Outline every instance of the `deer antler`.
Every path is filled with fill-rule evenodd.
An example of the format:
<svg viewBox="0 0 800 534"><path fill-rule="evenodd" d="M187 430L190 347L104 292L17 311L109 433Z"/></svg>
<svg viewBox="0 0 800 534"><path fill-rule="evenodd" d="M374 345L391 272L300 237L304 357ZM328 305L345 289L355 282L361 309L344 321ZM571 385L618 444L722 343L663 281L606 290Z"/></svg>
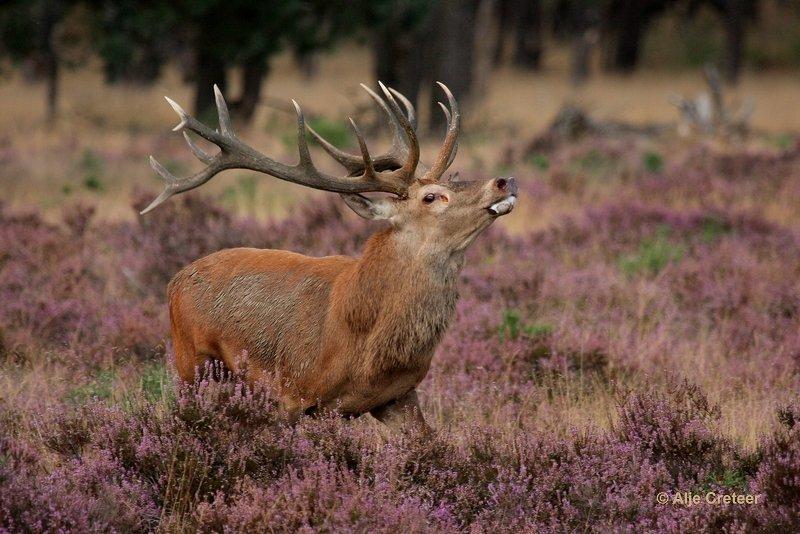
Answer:
<svg viewBox="0 0 800 534"><path fill-rule="evenodd" d="M447 118L448 126L446 136L434 164L423 178L438 181L452 163L456 155L458 147L458 137L460 130L460 112L456 101L451 91L442 82L437 82L444 92L448 99L449 109L441 102L438 103Z"/></svg>
<svg viewBox="0 0 800 534"><path fill-rule="evenodd" d="M379 81L380 87L387 100L383 99L367 86L361 83L361 86L384 112L388 116L393 136L392 146L388 152L374 158L375 169L381 170L398 168L407 157L409 148L403 133L409 134L409 126L413 131L416 127L416 119L413 106L409 100L398 91L386 87ZM448 125L446 137L433 166L429 170L422 162L418 164L415 175L418 179L437 181L451 165L457 153L460 124L460 112L456 101L451 91L442 82L437 82L447 97L449 109L442 102L438 102L446 117ZM334 146L309 127L309 130L325 151L352 173L364 171L364 163L360 156L342 151ZM406 109L407 117L401 113L394 97L400 100Z"/></svg>
<svg viewBox="0 0 800 534"><path fill-rule="evenodd" d="M227 106L219 89L215 84L214 89L220 127L217 132L190 115L171 99L165 98L181 119L174 131L182 130L188 145L197 158L207 165L205 169L187 178L179 178L173 175L151 156L150 161L152 167L166 182L164 191L140 213L145 214L161 204L172 196L200 186L224 170L237 168L254 170L288 181L318 189L341 193L384 192L404 197L414 179L419 159L419 147L412 123L402 111L386 89L382 87L389 101L392 114L399 123L407 136L407 144L402 163L391 168L376 167L367 149L366 144L355 124L351 121L361 149L360 167L356 170L352 163L345 164L340 161L350 172L349 176L338 177L321 172L313 164L305 136L305 120L300 106L293 100L297 116L299 162L295 165L287 165L274 160L258 152L237 138L233 131ZM219 153L211 156L197 146L186 131L193 132L219 147Z"/></svg>
<svg viewBox="0 0 800 534"><path fill-rule="evenodd" d="M377 156L373 159L376 170L397 169L408 156L409 144L407 137L409 131L414 132L414 140L416 140L416 119L414 107L408 99L396 90L386 87L379 81L379 86L389 101L395 104L393 108L382 98L366 85L360 84L363 88L387 116L392 132L392 147L385 153ZM308 126L309 131L327 153L352 173L362 172L364 165L361 156L348 153L339 149L326 140L312 128ZM392 95L401 101L405 109L405 114L396 115L399 109ZM415 174L420 176L427 171L427 167L419 162Z"/></svg>

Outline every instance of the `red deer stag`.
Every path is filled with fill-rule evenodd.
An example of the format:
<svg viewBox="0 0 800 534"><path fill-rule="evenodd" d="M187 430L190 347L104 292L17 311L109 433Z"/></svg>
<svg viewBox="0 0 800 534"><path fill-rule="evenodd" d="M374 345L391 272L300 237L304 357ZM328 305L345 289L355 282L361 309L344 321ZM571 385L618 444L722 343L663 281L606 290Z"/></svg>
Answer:
<svg viewBox="0 0 800 534"><path fill-rule="evenodd" d="M175 177L151 157L151 166L166 182L165 189L141 214L152 210L173 195L198 187L225 169L249 169L309 187L338 193L349 207L363 218L389 221L389 226L370 237L360 258L337 256L314 258L288 251L241 248L218 251L183 268L168 285L171 328L177 369L182 380L193 381L198 368L213 359L234 370L243 354L248 381L267 380L290 419L320 408L335 408L350 416L368 413L395 430L406 423L428 430L417 403L416 387L427 374L434 350L452 318L458 296L457 282L467 248L497 217L510 212L516 203L517 186L514 177L475 181L439 180L455 158L461 113L448 87L441 84L450 106L440 104L448 120L447 134L431 168L420 163L414 109L404 96L380 84L383 97L362 86L387 116L394 135L391 150L373 158L354 121L350 120L362 154L353 155L335 148L309 127L309 132L346 171L341 177L323 173L314 166L306 140L306 125L299 105L293 101L297 113L299 163L287 166L257 152L234 135L225 100L215 86L219 131L202 124L167 97L180 118L179 125L192 152L208 166L185 180ZM212 157L194 144L187 131L197 134L221 149ZM389 193L377 199L361 195L372 192Z"/></svg>

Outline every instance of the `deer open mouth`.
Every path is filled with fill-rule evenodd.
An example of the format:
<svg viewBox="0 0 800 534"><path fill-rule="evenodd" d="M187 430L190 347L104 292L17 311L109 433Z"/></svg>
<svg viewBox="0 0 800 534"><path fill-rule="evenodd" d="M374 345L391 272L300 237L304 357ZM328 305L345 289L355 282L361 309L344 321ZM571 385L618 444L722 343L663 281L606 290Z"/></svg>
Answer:
<svg viewBox="0 0 800 534"><path fill-rule="evenodd" d="M512 211L516 203L517 198L516 195L510 195L486 208L492 215L499 216L504 215Z"/></svg>

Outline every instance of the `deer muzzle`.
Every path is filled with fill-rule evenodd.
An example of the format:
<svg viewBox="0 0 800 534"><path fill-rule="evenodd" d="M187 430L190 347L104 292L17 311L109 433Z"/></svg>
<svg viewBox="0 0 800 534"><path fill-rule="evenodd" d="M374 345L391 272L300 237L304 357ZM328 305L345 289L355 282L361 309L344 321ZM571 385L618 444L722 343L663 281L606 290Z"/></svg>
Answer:
<svg viewBox="0 0 800 534"><path fill-rule="evenodd" d="M504 215L512 211L516 203L517 198L516 195L511 195L491 205L488 209L489 212L497 216Z"/></svg>
<svg viewBox="0 0 800 534"><path fill-rule="evenodd" d="M516 204L517 196L517 183L515 178L510 177L508 178L499 178L495 180L494 186L500 191L507 195L487 208L490 213L496 216L504 215L511 212Z"/></svg>

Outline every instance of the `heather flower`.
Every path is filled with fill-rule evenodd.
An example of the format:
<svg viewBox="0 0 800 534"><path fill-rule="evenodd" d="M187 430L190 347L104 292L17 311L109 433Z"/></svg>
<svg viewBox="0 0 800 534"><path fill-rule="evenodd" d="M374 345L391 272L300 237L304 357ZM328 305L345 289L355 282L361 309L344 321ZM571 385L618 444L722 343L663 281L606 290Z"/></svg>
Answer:
<svg viewBox="0 0 800 534"><path fill-rule="evenodd" d="M438 431L433 438L399 435L384 443L372 418L344 419L334 409L287 425L270 392L212 364L194 384L179 384L163 358L169 350L165 284L181 266L215 250L241 245L287 249L312 255L357 254L374 228L349 212L334 195L294 206L286 219L261 222L238 218L201 196L190 194L172 200L145 218L112 223L99 220L89 206L68 207L59 223L0 206L0 481L0 530L65 532L183 530L214 531L500 532L629 531L791 531L800 521L800 418L795 399L800 383L800 234L788 208L800 202L800 151L740 150L720 153L707 144L669 152L637 139L587 137L567 146L552 146L516 174L537 229L492 227L469 249L460 281L461 300L419 391L423 411ZM679 491L743 492L764 496L760 505L687 507L657 504L657 493ZM758 426L751 441L736 435L738 417ZM162 381L154 394L142 376L154 369ZM659 170L642 162L649 151L664 156Z"/></svg>

